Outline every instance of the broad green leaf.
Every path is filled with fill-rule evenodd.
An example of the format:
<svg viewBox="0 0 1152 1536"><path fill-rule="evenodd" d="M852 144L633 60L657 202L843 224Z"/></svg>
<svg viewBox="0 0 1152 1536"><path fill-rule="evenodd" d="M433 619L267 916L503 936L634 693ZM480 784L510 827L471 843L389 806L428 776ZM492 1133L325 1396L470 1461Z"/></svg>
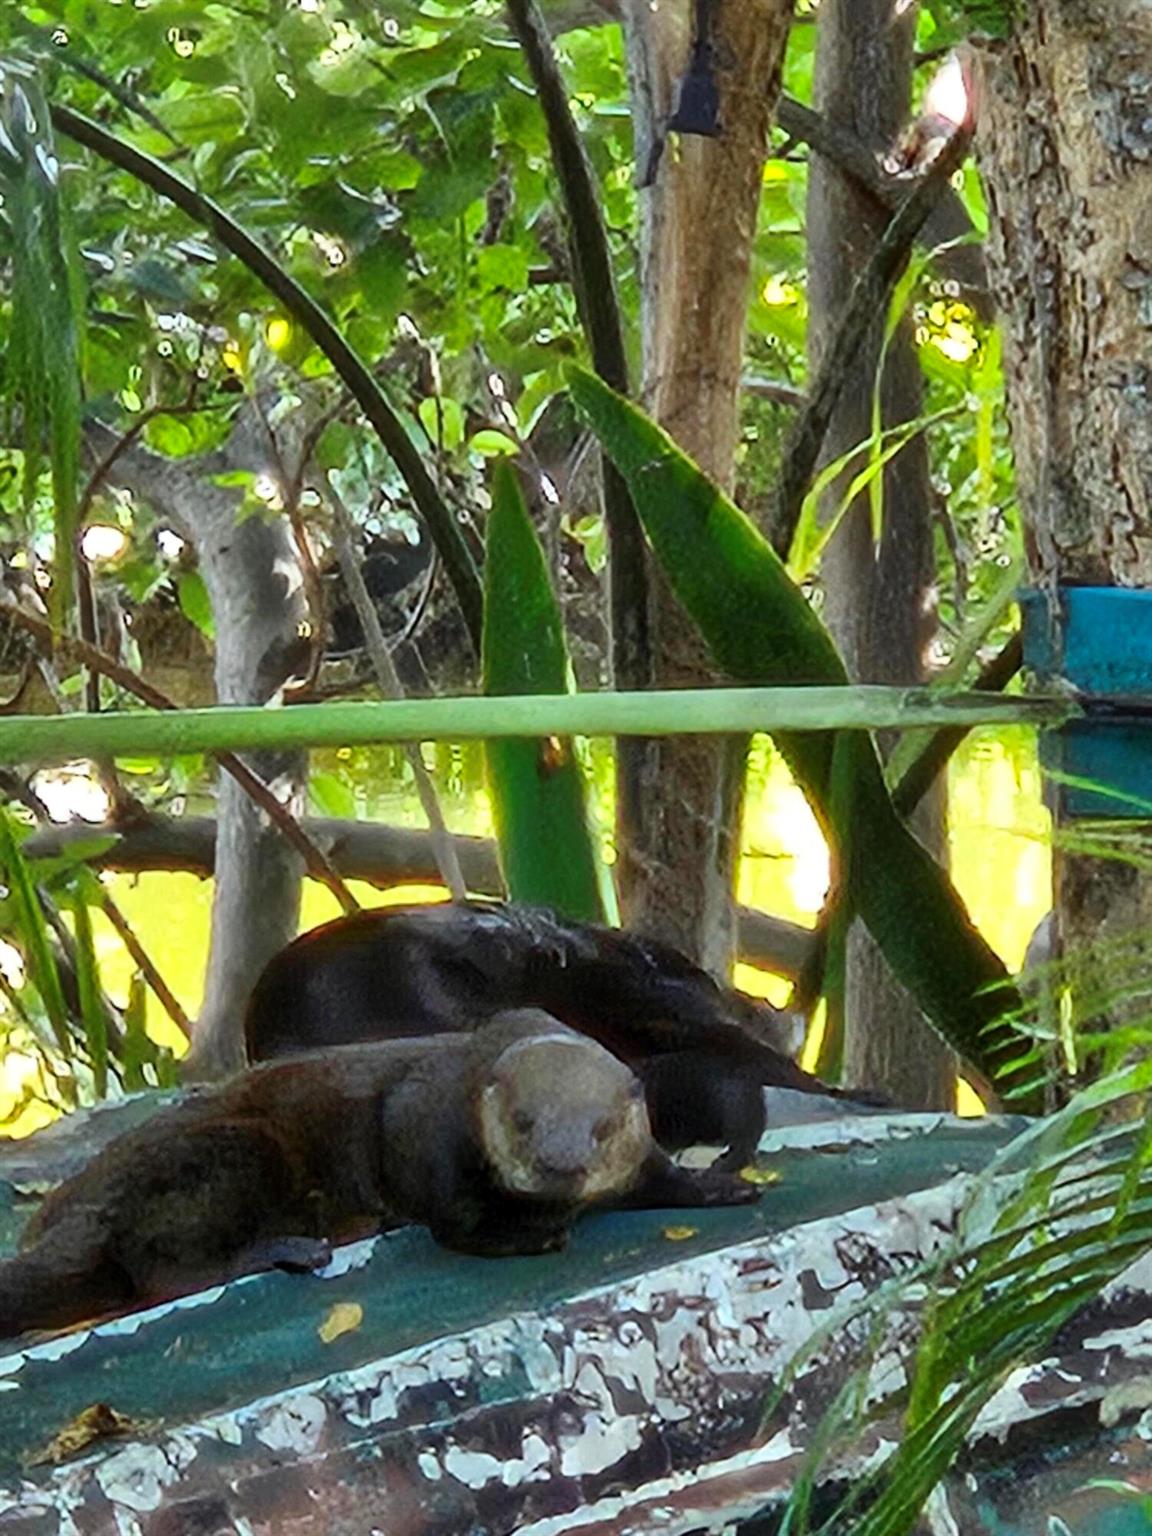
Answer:
<svg viewBox="0 0 1152 1536"><path fill-rule="evenodd" d="M488 741L485 750L493 815L508 892L513 900L546 905L570 917L601 922L606 919L601 889L602 872L589 830L581 771L570 740L547 739ZM484 692L489 695L567 692L569 669L560 614L550 586L545 560L511 464L501 459L493 474L493 505L488 519L482 659Z"/></svg>
<svg viewBox="0 0 1152 1536"><path fill-rule="evenodd" d="M464 413L459 401L447 396L430 396L422 399L418 407L418 416L432 446L450 453L462 444L464 433Z"/></svg>
<svg viewBox="0 0 1152 1536"><path fill-rule="evenodd" d="M494 429L484 429L474 434L469 440L468 448L486 457L517 454L519 445L508 434Z"/></svg>
<svg viewBox="0 0 1152 1536"><path fill-rule="evenodd" d="M711 483L658 426L588 372L572 368L569 381L577 405L628 482L648 538L678 598L700 628L717 662L739 683L761 685L846 684L849 680L832 640L777 556L748 518ZM971 922L950 880L894 812L871 737L854 731L838 747L832 734L779 732L773 736L837 853L845 853L835 827L852 827L846 893L870 929L894 971L950 1045L990 1075L1018 1053L1014 1039L990 1028L1018 1001L1001 962ZM843 808L832 823L832 753L844 753Z"/></svg>
<svg viewBox="0 0 1152 1536"><path fill-rule="evenodd" d="M198 571L180 572L177 583L177 594L180 608L186 618L210 640L214 635L214 619L210 599L203 578Z"/></svg>
<svg viewBox="0 0 1152 1536"><path fill-rule="evenodd" d="M503 288L519 294L527 287L528 271L528 254L522 247L501 243L497 243L483 248L478 252L476 260L479 278L486 288Z"/></svg>

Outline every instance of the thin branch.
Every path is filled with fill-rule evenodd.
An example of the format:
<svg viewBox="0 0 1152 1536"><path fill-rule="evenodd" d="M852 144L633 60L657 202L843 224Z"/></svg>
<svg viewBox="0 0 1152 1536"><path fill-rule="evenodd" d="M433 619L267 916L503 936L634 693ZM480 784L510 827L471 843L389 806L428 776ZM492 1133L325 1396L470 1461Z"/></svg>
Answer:
<svg viewBox="0 0 1152 1536"><path fill-rule="evenodd" d="M124 914L107 892L101 891L101 907L134 963L170 1017L188 1040L192 1039L192 1025L190 1019L143 947Z"/></svg>
<svg viewBox="0 0 1152 1536"><path fill-rule="evenodd" d="M80 143L165 197L206 228L268 287L327 357L396 464L442 556L475 649L479 651L482 620L482 588L474 560L450 508L444 502L400 420L365 365L326 312L289 273L220 206L154 158L123 142L96 122L60 104L52 106L52 120L58 131Z"/></svg>
<svg viewBox="0 0 1152 1536"><path fill-rule="evenodd" d="M305 836L296 820L265 783L232 752L216 749L213 754L220 767L234 778L257 805L282 832L303 858L309 874L330 889L345 912L359 911L359 904L332 867L325 854ZM109 678L126 692L158 711L177 711L178 707L174 701L112 657L83 641L67 638L55 647L57 651ZM5 603L0 610L10 620L35 638L46 652L52 654L53 635L50 623L30 615L13 603Z"/></svg>
<svg viewBox="0 0 1152 1536"><path fill-rule="evenodd" d="M343 579L356 611L380 692L386 698L403 698L403 688L390 655L375 607L367 590L354 547L355 525L340 496L329 486L329 494L334 516L335 547ZM404 751L413 773L416 790L427 821L440 877L455 901L465 900L467 890L453 843L444 819L436 789L424 764L419 742L405 743Z"/></svg>
<svg viewBox="0 0 1152 1536"><path fill-rule="evenodd" d="M790 408L801 408L807 399L803 390L788 382L751 375L746 375L741 382L741 389L746 395Z"/></svg>
<svg viewBox="0 0 1152 1536"><path fill-rule="evenodd" d="M777 106L776 121L792 142L804 143L851 179L859 190L881 207L893 211L899 208L907 192L907 177L890 175L882 166L880 156L886 146L870 147L847 129L791 97L781 95ZM983 319L991 317L992 305L982 251L976 244L956 245L974 232L974 227L959 195L949 187L927 220L919 238L928 247L948 246L937 253L936 264L941 273L957 282Z"/></svg>
<svg viewBox="0 0 1152 1536"><path fill-rule="evenodd" d="M834 410L857 354L878 314L883 314L918 233L969 150L970 132L959 129L913 188L880 239L868 263L855 282L838 325L808 393L808 404L791 427L782 452L782 469L769 526L774 547L782 559L787 558Z"/></svg>

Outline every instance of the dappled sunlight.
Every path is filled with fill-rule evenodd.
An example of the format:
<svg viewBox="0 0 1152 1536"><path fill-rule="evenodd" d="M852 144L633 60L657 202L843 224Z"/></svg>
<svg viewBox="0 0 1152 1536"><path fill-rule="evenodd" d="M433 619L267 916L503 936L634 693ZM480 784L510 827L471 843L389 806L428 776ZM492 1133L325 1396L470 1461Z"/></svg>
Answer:
<svg viewBox="0 0 1152 1536"><path fill-rule="evenodd" d="M1018 731L999 740L985 734L967 743L954 766L949 781L950 811L949 854L953 878L977 926L1012 971L1020 968L1031 934L1051 905L1051 872L1050 819L1041 798L1041 779L1032 738Z"/></svg>

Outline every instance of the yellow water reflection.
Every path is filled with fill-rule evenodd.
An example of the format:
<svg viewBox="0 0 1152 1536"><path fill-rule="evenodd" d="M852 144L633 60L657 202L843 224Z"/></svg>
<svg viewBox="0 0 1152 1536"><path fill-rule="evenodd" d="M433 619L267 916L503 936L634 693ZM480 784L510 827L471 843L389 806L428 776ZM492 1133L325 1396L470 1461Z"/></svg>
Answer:
<svg viewBox="0 0 1152 1536"><path fill-rule="evenodd" d="M950 773L949 849L953 877L976 923L1011 968L1019 967L1029 936L1050 902L1049 820L1042 804L1033 739L1027 731L1014 730L973 738L957 756ZM828 865L825 847L808 806L766 740L757 738L752 752L739 889L740 901L811 927L827 887ZM200 1007L210 921L212 882L181 873L113 877L110 882L118 904L186 1011L194 1017ZM102 971L110 996L124 1003L133 967L117 936L97 913L96 938ZM461 785L445 806L454 831L488 833L483 796ZM13 1052L0 1063L0 1118L14 1106L34 1062ZM357 896L367 906L441 897L439 888L406 886L387 892L354 883ZM305 929L339 914L335 901L324 888L307 881L301 923ZM148 993L148 1032L180 1052L184 1041L156 999ZM788 984L741 965L736 976L740 985L782 1003ZM33 1105L8 1129L25 1134L52 1116L43 1106ZM381 819L418 825L417 807L406 802L389 804Z"/></svg>

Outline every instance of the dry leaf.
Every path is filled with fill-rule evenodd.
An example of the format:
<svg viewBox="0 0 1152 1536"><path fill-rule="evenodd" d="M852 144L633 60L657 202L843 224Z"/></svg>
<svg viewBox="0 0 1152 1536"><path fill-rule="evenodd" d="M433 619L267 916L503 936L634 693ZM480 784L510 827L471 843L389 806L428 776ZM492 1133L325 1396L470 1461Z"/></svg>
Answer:
<svg viewBox="0 0 1152 1536"><path fill-rule="evenodd" d="M155 1421L134 1420L120 1413L106 1403L98 1402L87 1407L56 1435L44 1450L28 1457L25 1462L29 1467L49 1463L59 1463L80 1453L99 1440L132 1434L145 1434L155 1427Z"/></svg>
<svg viewBox="0 0 1152 1536"><path fill-rule="evenodd" d="M342 1335L359 1328L363 1320L363 1307L358 1303L338 1303L333 1306L325 1320L318 1328L318 1335L323 1343L329 1344Z"/></svg>

